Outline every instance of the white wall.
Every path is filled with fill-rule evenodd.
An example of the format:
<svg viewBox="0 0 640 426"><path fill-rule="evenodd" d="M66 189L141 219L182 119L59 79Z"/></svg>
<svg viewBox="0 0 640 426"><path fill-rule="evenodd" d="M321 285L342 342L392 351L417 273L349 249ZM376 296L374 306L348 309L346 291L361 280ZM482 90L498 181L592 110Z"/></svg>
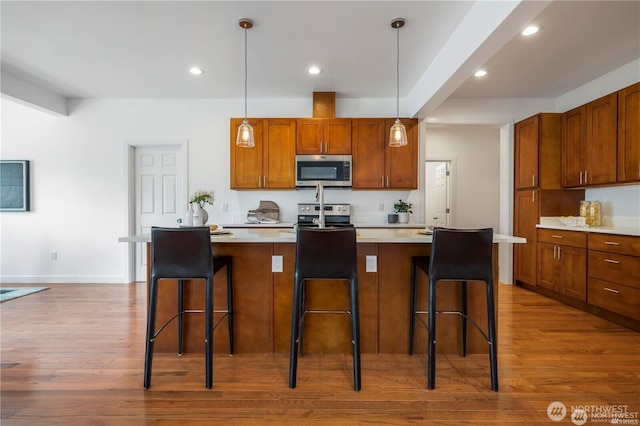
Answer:
<svg viewBox="0 0 640 426"><path fill-rule="evenodd" d="M466 126L459 125L450 127L426 127L425 136L426 143L425 152L427 160L445 160L452 159L451 198L451 227L472 228L493 227L497 234L499 227L500 183L500 131L499 127L470 125Z"/></svg>
<svg viewBox="0 0 640 426"><path fill-rule="evenodd" d="M314 191L233 191L229 189L229 117L242 115L242 100L174 100L158 99L124 100L100 99L75 100L69 104L69 116L53 116L2 98L2 158L31 160L32 194L32 211L27 213L0 213L0 264L2 281L15 283L58 282L126 282L126 244L117 242L118 237L127 235L125 144L137 140L188 140L189 194L199 189L215 190L215 204L208 207L212 223L243 222L248 210L257 208L260 200L274 200L280 207L282 221L295 222L297 202L313 202ZM417 199L408 191L348 191L326 191L325 202L348 202L352 204L354 221L384 223L395 199ZM249 100L249 113L259 117L302 117L311 115L312 103L310 99ZM347 102L340 107L345 116L389 116L386 106L378 100ZM57 252L57 260L50 259L53 251ZM222 212L224 203L228 203L228 212ZM413 215L413 221L422 216Z"/></svg>

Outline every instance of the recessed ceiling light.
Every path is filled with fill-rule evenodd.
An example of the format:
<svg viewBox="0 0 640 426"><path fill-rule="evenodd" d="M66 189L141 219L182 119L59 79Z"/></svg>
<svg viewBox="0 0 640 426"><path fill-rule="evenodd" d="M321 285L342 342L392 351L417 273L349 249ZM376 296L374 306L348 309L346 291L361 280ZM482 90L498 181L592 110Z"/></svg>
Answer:
<svg viewBox="0 0 640 426"><path fill-rule="evenodd" d="M321 73L321 69L319 67L315 66L311 66L308 70L309 73L313 75L316 75Z"/></svg>
<svg viewBox="0 0 640 426"><path fill-rule="evenodd" d="M189 70L189 72L193 75L199 75L203 74L203 70L197 67L191 67Z"/></svg>
<svg viewBox="0 0 640 426"><path fill-rule="evenodd" d="M482 77L486 75L487 73L487 71L482 69L477 71L474 74L475 77Z"/></svg>
<svg viewBox="0 0 640 426"><path fill-rule="evenodd" d="M523 36L529 36L534 34L538 32L540 28L539 27L534 25L530 25L523 30L522 33Z"/></svg>

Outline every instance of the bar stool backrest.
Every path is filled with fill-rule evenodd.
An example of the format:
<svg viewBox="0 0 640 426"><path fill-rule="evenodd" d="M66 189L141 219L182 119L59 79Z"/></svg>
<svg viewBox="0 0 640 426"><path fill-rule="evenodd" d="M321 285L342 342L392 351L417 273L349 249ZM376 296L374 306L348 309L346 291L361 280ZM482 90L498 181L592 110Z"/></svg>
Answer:
<svg viewBox="0 0 640 426"><path fill-rule="evenodd" d="M433 237L431 248L429 274L431 279L435 281L442 280L474 280L492 282L492 252L493 228L475 229L434 228Z"/></svg>
<svg viewBox="0 0 640 426"><path fill-rule="evenodd" d="M331 279L341 279L348 280L357 278L356 231L354 227L336 228L321 228L299 227L297 232L296 255L296 265L295 270L296 280L300 280L316 278Z"/></svg>
<svg viewBox="0 0 640 426"><path fill-rule="evenodd" d="M208 227L178 228L170 228L152 227L151 234L152 263L151 270L152 277L165 278L178 278L182 279L195 278L205 279L213 275L213 266L210 231Z"/></svg>

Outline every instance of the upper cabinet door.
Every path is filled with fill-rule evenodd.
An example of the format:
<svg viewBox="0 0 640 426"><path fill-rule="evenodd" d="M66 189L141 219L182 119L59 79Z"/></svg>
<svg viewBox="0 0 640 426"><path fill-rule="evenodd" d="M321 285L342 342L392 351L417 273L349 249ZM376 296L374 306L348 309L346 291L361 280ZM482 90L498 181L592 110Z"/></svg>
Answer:
<svg viewBox="0 0 640 426"><path fill-rule="evenodd" d="M396 189L417 189L418 161L418 123L417 119L403 119L400 121L405 125L408 143L406 146L398 147L390 147L387 140L390 129L395 121L395 119L387 119L385 122L385 143L386 153L385 162L386 174L385 172L386 187Z"/></svg>
<svg viewBox="0 0 640 426"><path fill-rule="evenodd" d="M385 173L385 119L352 119L352 140L353 160L352 179L353 189L382 189L385 185L384 177Z"/></svg>
<svg viewBox="0 0 640 426"><path fill-rule="evenodd" d="M515 189L535 188L539 185L538 168L539 116L537 115L515 124L515 165Z"/></svg>
<svg viewBox="0 0 640 426"><path fill-rule="evenodd" d="M586 106L584 105L563 113L562 118L562 183L564 187L579 187L585 185L584 178L586 167Z"/></svg>
<svg viewBox="0 0 640 426"><path fill-rule="evenodd" d="M324 130L325 154L352 154L351 137L351 119L346 119L338 118L336 119L324 119Z"/></svg>
<svg viewBox="0 0 640 426"><path fill-rule="evenodd" d="M264 119L264 125L263 136L264 140L263 161L263 167L265 179L264 187L268 189L291 189L295 188L295 160L296 138L296 120L283 118L281 119Z"/></svg>
<svg viewBox="0 0 640 426"><path fill-rule="evenodd" d="M323 119L298 119L296 123L296 154L318 154L322 153L324 141L324 132Z"/></svg>
<svg viewBox="0 0 640 426"><path fill-rule="evenodd" d="M587 144L587 171L586 184L593 185L612 183L616 183L617 147L617 93L613 93L609 95L588 103L586 106L587 112L587 128L586 132Z"/></svg>
<svg viewBox="0 0 640 426"><path fill-rule="evenodd" d="M618 149L617 182L635 182L640 181L640 82L618 91Z"/></svg>
<svg viewBox="0 0 640 426"><path fill-rule="evenodd" d="M249 123L253 127L254 133L255 147L249 148L236 146L236 136L238 128L244 119L240 118L231 119L230 130L230 154L231 158L230 177L230 183L231 189L254 189L261 188L264 180L263 175L263 119L249 119Z"/></svg>

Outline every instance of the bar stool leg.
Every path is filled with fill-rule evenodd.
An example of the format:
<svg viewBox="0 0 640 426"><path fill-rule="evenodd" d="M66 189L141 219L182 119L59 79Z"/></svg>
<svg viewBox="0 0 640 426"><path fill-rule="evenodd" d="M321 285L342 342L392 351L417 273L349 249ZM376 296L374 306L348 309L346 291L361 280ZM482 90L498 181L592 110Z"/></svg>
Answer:
<svg viewBox="0 0 640 426"><path fill-rule="evenodd" d="M300 299L301 297L300 308L299 319L298 350L299 354L304 354L304 337L305 317L306 295L306 281L301 281L301 292Z"/></svg>
<svg viewBox="0 0 640 426"><path fill-rule="evenodd" d="M465 357L467 353L467 317L468 313L467 304L467 294L468 296L467 287L467 281L461 281L461 320L462 352L462 356Z"/></svg>
<svg viewBox="0 0 640 426"><path fill-rule="evenodd" d="M360 344L359 313L358 290L356 280L351 280L350 285L351 312L352 330L353 359L354 367L354 389L359 392L361 388L361 367Z"/></svg>
<svg viewBox="0 0 640 426"><path fill-rule="evenodd" d="M428 380L428 389L435 389L436 346L436 284L435 280L430 280L429 293L428 325L428 374L427 372Z"/></svg>
<svg viewBox="0 0 640 426"><path fill-rule="evenodd" d="M289 380L289 388L296 388L297 369L298 344L300 321L301 290L302 283L297 280L294 283L292 314L291 336L290 347L290 357Z"/></svg>
<svg viewBox="0 0 640 426"><path fill-rule="evenodd" d="M156 313L157 304L158 284L157 280L152 276L149 294L149 302L147 322L146 347L145 352L144 381L144 388L147 389L151 386L151 376L154 348Z"/></svg>
<svg viewBox="0 0 640 426"><path fill-rule="evenodd" d="M495 318L495 311L493 289L493 282L487 282L487 307L488 317L489 349L490 363L491 385L492 391L498 391L498 379L497 356L497 342Z"/></svg>
<svg viewBox="0 0 640 426"><path fill-rule="evenodd" d="M409 345L409 355L413 355L414 349L414 337L416 314L416 300L417 294L416 285L417 271L417 267L416 263L412 262L411 281L410 318L410 326L409 330L410 332L409 336L410 340Z"/></svg>
<svg viewBox="0 0 640 426"><path fill-rule="evenodd" d="M178 331L178 354L180 357L183 353L183 333L184 311L183 286L183 280L178 280L177 287L177 298L178 304L177 309Z"/></svg>
<svg viewBox="0 0 640 426"><path fill-rule="evenodd" d="M234 329L233 296L233 285L232 279L233 275L232 270L232 261L229 261L226 266L227 272L227 315L229 338L229 345L230 355L234 355Z"/></svg>
<svg viewBox="0 0 640 426"><path fill-rule="evenodd" d="M205 368L206 380L206 389L212 389L213 367L213 278L206 280L205 299L205 314L206 318L205 323L205 353L206 351L205 360L206 364Z"/></svg>

